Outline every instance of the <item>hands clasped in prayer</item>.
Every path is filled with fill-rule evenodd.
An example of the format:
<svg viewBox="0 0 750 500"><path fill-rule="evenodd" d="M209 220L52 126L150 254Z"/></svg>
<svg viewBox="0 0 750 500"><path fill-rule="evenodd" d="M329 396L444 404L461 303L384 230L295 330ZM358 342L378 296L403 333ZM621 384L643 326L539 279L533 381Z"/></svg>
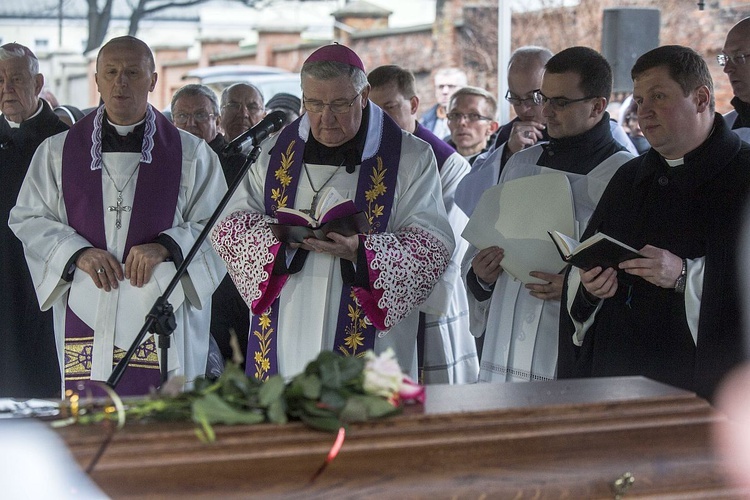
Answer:
<svg viewBox="0 0 750 500"><path fill-rule="evenodd" d="M90 248L82 252L76 260L76 267L89 274L97 287L107 292L118 287L118 282L128 278L132 286L140 288L150 281L155 265L165 261L169 256L167 249L159 243L149 243L132 247L125 262L124 268L113 255L105 250L94 248Z"/></svg>
<svg viewBox="0 0 750 500"><path fill-rule="evenodd" d="M359 237L355 235L347 237L335 232L331 232L326 235L333 241L326 241L313 238L306 238L303 244L297 244L293 243L289 246L293 248L301 248L305 250L321 253L328 253L334 256L357 263L357 251L359 244Z"/></svg>
<svg viewBox="0 0 750 500"><path fill-rule="evenodd" d="M639 252L646 258L637 258L620 263L619 268L630 274L641 277L645 280L657 286L664 288L674 288L676 282L682 271L682 259L668 251L647 244ZM612 297L616 292L618 284L617 273L614 268L608 268L604 270L600 267L596 267L587 271L579 270L582 284L590 294L600 299Z"/></svg>

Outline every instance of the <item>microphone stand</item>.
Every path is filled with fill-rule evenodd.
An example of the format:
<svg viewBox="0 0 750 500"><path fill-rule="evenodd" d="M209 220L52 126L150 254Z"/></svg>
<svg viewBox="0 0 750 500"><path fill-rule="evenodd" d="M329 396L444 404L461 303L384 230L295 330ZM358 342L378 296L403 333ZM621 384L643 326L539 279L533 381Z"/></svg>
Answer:
<svg viewBox="0 0 750 500"><path fill-rule="evenodd" d="M247 156L243 165L202 231L177 270L174 276L163 293L155 302L147 316L141 329L123 358L119 361L106 382L112 389L116 388L128 364L148 332L158 334L158 344L161 354L161 386L168 380L168 369L167 356L170 345L170 336L176 327L176 322L172 305L168 302L168 298L174 290L194 258L232 196L247 173L250 167L259 157L261 150L259 146L254 146Z"/></svg>

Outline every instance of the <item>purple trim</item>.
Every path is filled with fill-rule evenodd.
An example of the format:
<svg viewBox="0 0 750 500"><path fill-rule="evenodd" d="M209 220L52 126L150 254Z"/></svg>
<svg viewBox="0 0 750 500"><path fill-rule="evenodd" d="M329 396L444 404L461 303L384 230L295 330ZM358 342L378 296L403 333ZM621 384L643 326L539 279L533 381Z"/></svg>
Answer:
<svg viewBox="0 0 750 500"><path fill-rule="evenodd" d="M441 171L444 164L450 156L457 151L447 143L438 137L428 129L421 124L417 123L414 133L415 136L425 141L431 146L437 162L438 171Z"/></svg>
<svg viewBox="0 0 750 500"><path fill-rule="evenodd" d="M360 167L356 196L354 201L357 208L371 214L371 207L365 196L366 191L372 188L372 173L378 166L380 158L384 172L383 182L385 186L385 193L377 199L377 204L384 207L383 214L372 221L373 232L382 232L386 229L393 204L401 151L402 130L391 120L385 117L380 124L383 128L382 138L377 153L363 162ZM294 207L298 184L303 164L304 142L298 133L302 117L284 129L271 152L271 157L265 179L264 198L266 214L273 216L276 208L271 194L283 190L286 197L286 206ZM277 362L276 337L278 333L278 311L281 301L277 297L270 309L271 325L262 330L260 315L253 315L248 342L248 375L255 375L253 368L256 353L268 352L271 369L265 376L276 374ZM347 347L346 340L352 333L352 320L349 316L349 308L359 308L352 298L350 286L343 284L333 351L344 355L357 355L374 348L376 334L374 325L369 325L360 332L361 346ZM287 173L291 178L289 185L284 187L275 173L285 160L288 165ZM261 338L253 332L270 331L270 343L261 346ZM267 345L271 350L263 350ZM360 329L358 323L355 328Z"/></svg>
<svg viewBox="0 0 750 500"><path fill-rule="evenodd" d="M182 151L180 133L163 115L149 106L146 118L146 127L133 207L123 258L125 260L132 246L153 242L161 232L172 227L178 199L182 169ZM101 141L101 125L104 118L103 107L95 113L91 113L69 130L62 151L62 186L68 224L96 248L107 249L104 221L106 214L102 194ZM152 383L152 369L139 368L130 366L117 388L119 394L129 394L130 387L135 388ZM94 332L68 308L66 312L66 340L93 336ZM78 381L66 381L66 388L68 383L78 385ZM145 378L141 383L140 370ZM122 383L131 378L133 383ZM159 374L156 369L157 383Z"/></svg>

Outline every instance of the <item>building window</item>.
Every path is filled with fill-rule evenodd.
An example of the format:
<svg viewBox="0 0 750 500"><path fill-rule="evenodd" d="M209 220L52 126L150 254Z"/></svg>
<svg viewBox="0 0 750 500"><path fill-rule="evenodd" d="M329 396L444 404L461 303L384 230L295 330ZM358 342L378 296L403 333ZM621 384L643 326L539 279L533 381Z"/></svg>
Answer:
<svg viewBox="0 0 750 500"><path fill-rule="evenodd" d="M49 39L43 38L38 38L34 40L35 51L44 51L49 49Z"/></svg>

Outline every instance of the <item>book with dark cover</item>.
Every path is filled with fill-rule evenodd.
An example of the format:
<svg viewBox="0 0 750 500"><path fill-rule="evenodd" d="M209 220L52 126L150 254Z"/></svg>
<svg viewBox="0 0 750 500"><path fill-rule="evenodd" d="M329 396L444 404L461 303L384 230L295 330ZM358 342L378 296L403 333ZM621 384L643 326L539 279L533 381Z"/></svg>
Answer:
<svg viewBox="0 0 750 500"><path fill-rule="evenodd" d="M302 243L305 238L313 238L330 241L326 235L331 232L335 232L344 236L350 236L369 232L370 226L367 216L363 211L358 211L353 201L349 199L340 202L327 209L321 216L319 221L312 217L296 209L279 208L276 213L278 223L270 224L271 229L276 238L285 243Z"/></svg>
<svg viewBox="0 0 750 500"><path fill-rule="evenodd" d="M611 267L618 270L618 263L631 259L644 257L637 250L603 233L597 233L581 243L557 231L551 231L549 234L556 246L563 260L576 267L587 270L600 266L604 269Z"/></svg>

